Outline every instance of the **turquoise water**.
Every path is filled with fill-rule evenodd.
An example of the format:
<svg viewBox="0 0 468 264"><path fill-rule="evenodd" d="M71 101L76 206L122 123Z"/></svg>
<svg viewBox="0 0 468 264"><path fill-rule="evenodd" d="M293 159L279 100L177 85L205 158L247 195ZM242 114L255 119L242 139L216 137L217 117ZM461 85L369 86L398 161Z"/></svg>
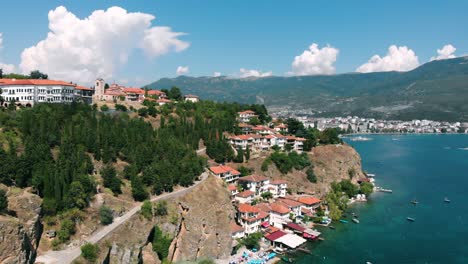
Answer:
<svg viewBox="0 0 468 264"><path fill-rule="evenodd" d="M350 210L359 214L360 224L348 223L349 224L333 223L337 230L321 229L326 241L309 243L312 255L295 255L296 263L364 263L368 261L374 264L391 263L468 263L468 148L468 135L373 135L371 141L348 141L361 155L364 171L376 174L377 185L393 190L393 194L383 193L373 194L370 202L351 206ZM415 218L416 222L410 222L405 219L409 216ZM416 198L420 204L414 205L409 202ZM452 203L443 203L444 197L448 197Z"/></svg>

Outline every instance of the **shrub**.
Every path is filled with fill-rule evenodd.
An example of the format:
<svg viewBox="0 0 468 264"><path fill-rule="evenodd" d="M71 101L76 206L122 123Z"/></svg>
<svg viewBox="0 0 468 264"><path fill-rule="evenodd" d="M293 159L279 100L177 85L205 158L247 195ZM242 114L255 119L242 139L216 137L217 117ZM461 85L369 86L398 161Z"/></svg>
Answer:
<svg viewBox="0 0 468 264"><path fill-rule="evenodd" d="M306 172L307 178L310 182L314 183L318 182L317 181L316 175L315 175L312 167L309 167Z"/></svg>
<svg viewBox="0 0 468 264"><path fill-rule="evenodd" d="M169 248L172 241L172 240L167 234L163 234L162 230L157 226L155 226L154 232L153 245L153 249L157 254L159 258L163 260L166 259L169 253Z"/></svg>
<svg viewBox="0 0 468 264"><path fill-rule="evenodd" d="M365 196L368 197L373 191L373 185L371 183L367 182L362 182L360 185L360 193L367 195Z"/></svg>
<svg viewBox="0 0 468 264"><path fill-rule="evenodd" d="M166 214L168 213L167 202L164 200L161 201L156 204L155 213L155 215L160 216L168 215Z"/></svg>
<svg viewBox="0 0 468 264"><path fill-rule="evenodd" d="M127 107L123 105L119 104L115 104L115 109L119 111L125 112L127 111Z"/></svg>
<svg viewBox="0 0 468 264"><path fill-rule="evenodd" d="M149 200L145 200L147 201L144 201L140 212L142 216L149 220L152 219L153 215L153 211L152 204Z"/></svg>
<svg viewBox="0 0 468 264"><path fill-rule="evenodd" d="M101 111L105 112L109 110L109 107L105 104L101 106L100 109Z"/></svg>
<svg viewBox="0 0 468 264"><path fill-rule="evenodd" d="M266 200L269 199L271 199L273 197L272 193L268 191L269 192L265 192L261 194L261 197Z"/></svg>
<svg viewBox="0 0 468 264"><path fill-rule="evenodd" d="M68 219L66 219L61 222L61 227L57 234L60 241L61 242L65 242L69 240L71 235L73 235L75 232L75 223L72 221Z"/></svg>
<svg viewBox="0 0 468 264"><path fill-rule="evenodd" d="M251 234L247 236L249 237L244 238L243 243L246 247L248 249L252 249L254 248L259 249L259 240L261 239L262 235L262 233L258 232L254 233Z"/></svg>
<svg viewBox="0 0 468 264"><path fill-rule="evenodd" d="M0 189L0 214L5 213L7 212L8 208L8 200L6 195L6 191L2 189Z"/></svg>
<svg viewBox="0 0 468 264"><path fill-rule="evenodd" d="M87 260L88 261L93 263L94 262L95 262L98 256L99 251L99 247L96 245L89 243L84 244L86 245L81 246L81 256Z"/></svg>
<svg viewBox="0 0 468 264"><path fill-rule="evenodd" d="M106 206L101 206L99 209L100 222L104 225L107 225L112 223L113 221L113 214L112 209Z"/></svg>

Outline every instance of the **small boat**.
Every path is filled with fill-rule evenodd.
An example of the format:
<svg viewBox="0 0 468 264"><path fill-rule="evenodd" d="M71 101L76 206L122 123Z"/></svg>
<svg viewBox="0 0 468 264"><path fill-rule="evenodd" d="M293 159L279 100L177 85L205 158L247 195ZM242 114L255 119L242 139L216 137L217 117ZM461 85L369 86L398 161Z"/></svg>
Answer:
<svg viewBox="0 0 468 264"><path fill-rule="evenodd" d="M372 178L375 177L375 174L368 173L366 174L368 178Z"/></svg>
<svg viewBox="0 0 468 264"><path fill-rule="evenodd" d="M329 228L334 230L336 228L334 226L330 225Z"/></svg>
<svg viewBox="0 0 468 264"><path fill-rule="evenodd" d="M417 200L412 200L411 203L415 205L419 203Z"/></svg>
<svg viewBox="0 0 468 264"><path fill-rule="evenodd" d="M319 241L323 241L326 240L322 237L319 237L318 239Z"/></svg>
<svg viewBox="0 0 468 264"><path fill-rule="evenodd" d="M393 191L390 189L379 188L381 187L377 188L377 191L382 192L388 193L392 193Z"/></svg>
<svg viewBox="0 0 468 264"><path fill-rule="evenodd" d="M342 223L348 223L348 221L344 219L343 219L338 220Z"/></svg>
<svg viewBox="0 0 468 264"><path fill-rule="evenodd" d="M444 199L445 204L446 203L450 203L451 202L446 196Z"/></svg>
<svg viewBox="0 0 468 264"><path fill-rule="evenodd" d="M355 223L359 224L360 222L357 218L353 218L352 221Z"/></svg>
<svg viewBox="0 0 468 264"><path fill-rule="evenodd" d="M293 259L286 257L282 257L281 260L287 263L293 263Z"/></svg>
<svg viewBox="0 0 468 264"><path fill-rule="evenodd" d="M406 218L406 219L411 222L414 222L415 220L415 218L409 217Z"/></svg>

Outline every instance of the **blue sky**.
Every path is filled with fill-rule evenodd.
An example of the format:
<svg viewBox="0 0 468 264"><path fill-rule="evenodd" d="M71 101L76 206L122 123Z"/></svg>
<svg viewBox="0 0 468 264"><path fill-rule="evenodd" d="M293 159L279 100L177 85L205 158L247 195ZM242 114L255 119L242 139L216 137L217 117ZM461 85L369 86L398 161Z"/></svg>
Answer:
<svg viewBox="0 0 468 264"><path fill-rule="evenodd" d="M165 77L175 77L177 66L189 66L189 76L211 76L215 72L238 77L240 68L265 72L271 71L273 75L291 75L293 59L304 52L313 43L317 43L319 50L328 44L338 50L336 60L332 60L333 70L324 71L325 74L353 72L377 53L383 59L391 45L405 46L417 56L419 65L428 61L445 45L450 44L456 48L455 55L459 56L468 53L467 17L468 1L266 1L173 1L140 0L136 1L111 1L101 0L57 1L53 0L33 1L16 0L2 2L0 31L3 37L3 48L0 52L0 63L15 64L17 71L21 71L21 55L24 49L35 45L46 37L49 30L48 12L62 6L81 19L88 17L95 10L118 6L130 12L140 12L156 16L151 26L169 26L173 32L183 32L188 34L177 38L191 45L178 52L168 52L152 58L139 48L132 49L124 63L117 63L109 78L139 85ZM369 67L371 71L386 70L385 66ZM407 68L389 68L401 70L415 68L414 59ZM53 77L54 72L47 72Z"/></svg>

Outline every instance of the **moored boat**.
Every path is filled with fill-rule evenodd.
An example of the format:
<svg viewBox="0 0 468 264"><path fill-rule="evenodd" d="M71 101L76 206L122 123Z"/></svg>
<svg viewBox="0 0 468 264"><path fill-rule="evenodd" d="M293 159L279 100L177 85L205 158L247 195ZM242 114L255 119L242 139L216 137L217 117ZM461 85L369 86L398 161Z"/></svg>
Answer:
<svg viewBox="0 0 468 264"><path fill-rule="evenodd" d="M415 205L419 203L418 201L414 199L414 200L411 201L411 203Z"/></svg>
<svg viewBox="0 0 468 264"><path fill-rule="evenodd" d="M343 219L338 220L342 223L348 223L348 221L344 219Z"/></svg>
<svg viewBox="0 0 468 264"><path fill-rule="evenodd" d="M450 203L451 202L446 196L444 199L445 204L446 203Z"/></svg>
<svg viewBox="0 0 468 264"><path fill-rule="evenodd" d="M414 222L415 220L415 218L409 217L406 218L406 219L411 222Z"/></svg>
<svg viewBox="0 0 468 264"><path fill-rule="evenodd" d="M359 224L360 222L357 218L353 218L352 221L355 223Z"/></svg>

